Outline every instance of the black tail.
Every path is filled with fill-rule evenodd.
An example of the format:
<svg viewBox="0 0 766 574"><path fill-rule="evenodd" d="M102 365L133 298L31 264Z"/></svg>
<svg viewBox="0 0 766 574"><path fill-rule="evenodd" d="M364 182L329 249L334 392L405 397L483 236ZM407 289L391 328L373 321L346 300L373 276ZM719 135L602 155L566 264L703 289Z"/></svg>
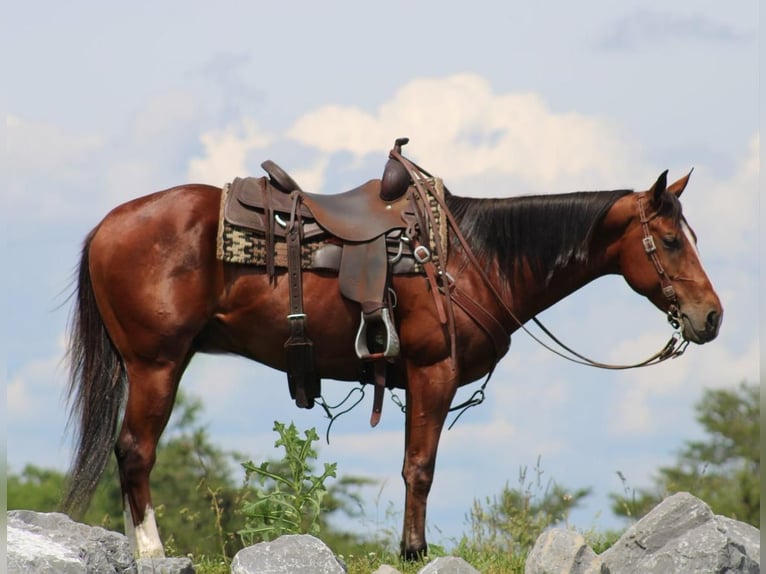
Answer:
<svg viewBox="0 0 766 574"><path fill-rule="evenodd" d="M122 362L108 334L96 304L89 269L89 251L95 230L85 239L79 270L75 305L70 321L71 330L68 348L68 357L70 365L70 378L67 392L70 408L69 423L75 431L76 454L70 471L67 488L61 503L62 510L77 516L85 511L102 476L114 444L118 420L127 388L126 373Z"/></svg>

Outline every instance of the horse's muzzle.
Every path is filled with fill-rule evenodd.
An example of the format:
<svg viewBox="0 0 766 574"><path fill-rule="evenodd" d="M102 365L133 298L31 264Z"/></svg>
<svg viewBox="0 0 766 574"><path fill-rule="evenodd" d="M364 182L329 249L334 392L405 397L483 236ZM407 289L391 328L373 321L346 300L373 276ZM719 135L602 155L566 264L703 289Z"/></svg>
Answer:
<svg viewBox="0 0 766 574"><path fill-rule="evenodd" d="M682 333L685 339L698 344L703 344L711 341L717 337L721 324L723 312L721 308L713 308L699 314L693 313L686 313L682 311L681 315L682 323Z"/></svg>

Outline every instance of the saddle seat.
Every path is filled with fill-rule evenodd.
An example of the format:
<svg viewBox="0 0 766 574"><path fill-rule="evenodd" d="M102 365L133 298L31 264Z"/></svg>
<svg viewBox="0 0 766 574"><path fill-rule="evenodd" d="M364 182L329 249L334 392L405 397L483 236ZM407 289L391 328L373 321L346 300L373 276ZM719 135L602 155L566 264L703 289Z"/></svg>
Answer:
<svg viewBox="0 0 766 574"><path fill-rule="evenodd" d="M367 242L395 229L407 227L401 216L408 203L407 186L405 185L395 197L390 195L385 200L381 191L381 181L386 182L391 169L388 165L381 180L371 180L348 191L331 195L312 193L302 190L292 177L273 161L267 160L260 165L269 175L269 182L274 189L290 195L296 193L300 195L301 203L309 210L301 214L312 218L329 233L345 241L356 242ZM283 198L276 197L276 201L286 206L291 205Z"/></svg>
<svg viewBox="0 0 766 574"><path fill-rule="evenodd" d="M331 234L345 241L354 242L367 242L396 229L406 228L406 223L401 215L409 208L409 196L405 194L396 200L387 202L379 197L381 180L371 180L364 184L347 192L329 195L301 192L302 202L309 210L318 224Z"/></svg>

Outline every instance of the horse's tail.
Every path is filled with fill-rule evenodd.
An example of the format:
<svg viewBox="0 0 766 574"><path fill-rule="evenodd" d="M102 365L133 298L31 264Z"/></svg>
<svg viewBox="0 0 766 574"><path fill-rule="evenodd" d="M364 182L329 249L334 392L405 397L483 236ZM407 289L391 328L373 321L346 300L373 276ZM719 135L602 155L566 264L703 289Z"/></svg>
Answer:
<svg viewBox="0 0 766 574"><path fill-rule="evenodd" d="M127 388L126 372L121 359L108 334L97 306L89 269L89 251L95 230L89 234L84 243L78 274L74 308L70 320L70 336L67 353L70 365L70 376L67 392L70 411L68 425L74 429L76 450L61 506L63 511L76 515L84 513L103 474L115 441L117 424Z"/></svg>

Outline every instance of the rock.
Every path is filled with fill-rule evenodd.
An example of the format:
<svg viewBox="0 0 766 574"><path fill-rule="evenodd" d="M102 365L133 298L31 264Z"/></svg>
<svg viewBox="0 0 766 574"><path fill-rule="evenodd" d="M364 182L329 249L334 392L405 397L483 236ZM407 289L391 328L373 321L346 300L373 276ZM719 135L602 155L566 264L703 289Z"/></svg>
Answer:
<svg viewBox="0 0 766 574"><path fill-rule="evenodd" d="M687 493L678 493L666 499L632 527L609 549L601 557L608 573L639 572L650 574L664 574L698 572L719 572L760 573L760 531L752 526L720 516L715 516L707 504Z"/></svg>
<svg viewBox="0 0 766 574"><path fill-rule="evenodd" d="M374 571L370 574L401 574L401 572L395 568L386 564L381 565Z"/></svg>
<svg viewBox="0 0 766 574"><path fill-rule="evenodd" d="M344 574L346 570L328 547L321 540L309 535L285 535L273 541L258 543L241 550L236 554L232 562L231 569L231 574Z"/></svg>
<svg viewBox="0 0 766 574"><path fill-rule="evenodd" d="M185 557L172 557L168 558L142 558L137 560L137 574L196 574L193 565L190 559Z"/></svg>
<svg viewBox="0 0 766 574"><path fill-rule="evenodd" d="M30 574L45 573L68 574L143 574L149 572L160 574L193 574L194 570L190 560L186 558L155 559L148 562L143 560L137 564L133 557L126 537L119 533L75 522L63 513L42 513L25 510L15 510L7 512L7 548L8 574Z"/></svg>
<svg viewBox="0 0 766 574"><path fill-rule="evenodd" d="M573 530L551 529L540 535L526 560L525 574L557 574L561 573L576 574L599 574L601 570L601 560L587 544L583 536Z"/></svg>
<svg viewBox="0 0 766 574"><path fill-rule="evenodd" d="M760 574L760 531L750 525L724 517L714 515L708 505L688 493L678 493L664 500L647 515L627 530L617 542L600 556L596 556L578 533L557 529L547 531L538 538L527 560L524 574L631 574L639 572L643 574L666 574L711 573L730 574L739 573Z"/></svg>
<svg viewBox="0 0 766 574"><path fill-rule="evenodd" d="M434 560L420 570L418 574L479 574L479 571L474 568L464 560L458 557L441 557Z"/></svg>

